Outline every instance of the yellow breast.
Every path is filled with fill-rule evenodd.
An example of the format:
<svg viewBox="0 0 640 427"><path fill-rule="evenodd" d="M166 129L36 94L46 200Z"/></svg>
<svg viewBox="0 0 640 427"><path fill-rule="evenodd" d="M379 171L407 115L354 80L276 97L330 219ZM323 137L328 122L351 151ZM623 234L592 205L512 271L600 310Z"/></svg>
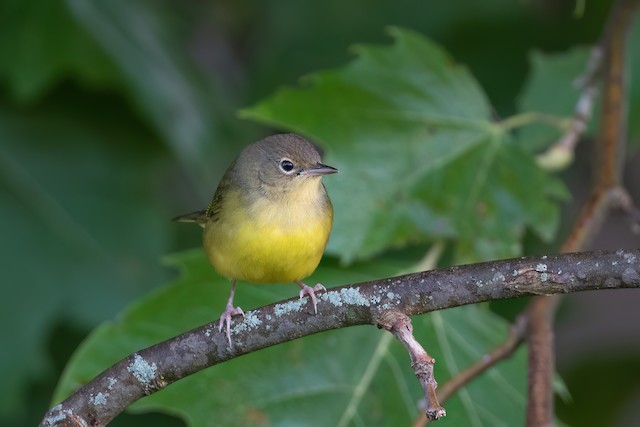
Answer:
<svg viewBox="0 0 640 427"><path fill-rule="evenodd" d="M333 217L332 207L324 189L319 180L314 180L295 194L281 197L278 201L264 197L253 200L249 203L243 199L237 189L227 191L216 219L206 222L204 233L204 248L211 262L219 273L229 278L258 283L290 282L303 279L313 273L319 263L329 238Z"/></svg>

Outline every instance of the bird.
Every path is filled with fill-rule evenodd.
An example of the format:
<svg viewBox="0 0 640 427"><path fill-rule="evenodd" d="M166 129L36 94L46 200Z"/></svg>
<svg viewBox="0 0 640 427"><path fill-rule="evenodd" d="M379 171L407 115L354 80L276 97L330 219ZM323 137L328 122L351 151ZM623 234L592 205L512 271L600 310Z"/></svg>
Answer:
<svg viewBox="0 0 640 427"><path fill-rule="evenodd" d="M233 316L244 315L242 308L232 305L238 280L259 284L295 282L300 288L299 297L309 296L315 313L317 315L317 292L327 290L319 283L312 287L302 281L315 271L327 246L333 222L333 207L321 178L325 175L337 173L337 169L322 163L320 154L313 144L301 136L290 133L269 136L245 147L227 169L206 209L175 217L174 221L198 223L203 229L203 246L208 259L216 270L231 281L231 289L226 307L219 320L219 333L226 324L226 337L231 347L230 327Z"/></svg>

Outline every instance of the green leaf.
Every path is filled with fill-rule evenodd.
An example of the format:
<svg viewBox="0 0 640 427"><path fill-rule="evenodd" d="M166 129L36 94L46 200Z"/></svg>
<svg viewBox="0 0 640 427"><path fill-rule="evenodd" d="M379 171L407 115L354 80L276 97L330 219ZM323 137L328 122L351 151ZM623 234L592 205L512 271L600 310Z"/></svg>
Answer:
<svg viewBox="0 0 640 427"><path fill-rule="evenodd" d="M531 69L530 75L521 94L518 99L518 109L522 112L536 112L556 116L560 119L572 119L580 93L580 89L575 83L583 74L589 58L590 50L586 48L574 48L567 52L550 54L534 51L530 53L529 58ZM564 130L550 124L541 122L534 122L518 130L518 142L528 151L534 152L555 142L564 134ZM592 130L596 124L591 121L588 126ZM594 111L594 117L598 117L598 113Z"/></svg>
<svg viewBox="0 0 640 427"><path fill-rule="evenodd" d="M315 335L250 354L203 371L184 379L149 397L142 399L131 407L136 411L160 411L182 416L191 426L290 425L326 426L389 425L408 425L419 413L417 402L421 397L420 387L411 369L408 355L392 336L371 326L359 326ZM78 350L70 362L56 392L56 402L118 360L135 351L212 320L222 309L229 290L228 281L216 276L201 250L194 250L171 259L183 270L179 280L132 305L114 322L97 329ZM506 337L507 329L505 322L483 307L465 307L414 318L416 336L436 358L436 375L440 383L482 356ZM502 420L503 425L522 425L524 410L524 359L520 355L485 374L450 402L448 425L497 425L494 420ZM407 265L383 260L364 264L355 264L346 271L329 258L323 261L313 278L329 286L340 283L360 281L387 276ZM296 295L293 285L253 285L239 284L235 302L246 309Z"/></svg>
<svg viewBox="0 0 640 427"><path fill-rule="evenodd" d="M590 49L585 47L576 47L561 53L547 53L536 51L530 52L529 59L531 71L524 88L518 100L518 109L523 112L541 112L570 120L573 116L581 89L576 85L576 81L583 75L589 59ZM640 61L640 24L632 25L626 56L626 72L628 76L628 94L627 92L629 138L631 143L640 141L640 74L636 68ZM522 128L518 133L518 140L528 151L536 151L557 141L564 131L552 125L539 122L534 122ZM599 109L599 98L594 103L593 119L589 121L587 134L594 134L599 125L600 116Z"/></svg>
<svg viewBox="0 0 640 427"><path fill-rule="evenodd" d="M473 149L451 162L450 166L429 174L424 178L431 186L416 190L416 197L420 197L430 206L437 206L443 216L447 216L458 229L457 263L474 261L483 256L494 259L505 258L521 253L520 243L526 226L538 234L545 241L552 241L559 224L558 208L550 196L556 199L566 198L566 192L563 185L540 171L531 157L504 135L500 135L495 139ZM459 199L453 198L450 193L457 192Z"/></svg>
<svg viewBox="0 0 640 427"><path fill-rule="evenodd" d="M522 347L511 359L501 362L465 387L446 404L447 416L442 425L501 426L523 425L526 405L526 351ZM486 306L475 305L437 312L421 318L428 334L421 341L430 345L426 348L437 361L435 367L447 370L446 374L436 377L441 384L464 368L481 358L504 341L508 333L505 321L488 310Z"/></svg>
<svg viewBox="0 0 640 427"><path fill-rule="evenodd" d="M558 223L558 209L549 197L562 194L562 185L535 166L530 155L511 142L504 130L491 120L491 109L481 88L465 69L454 64L441 48L415 32L393 28L389 31L395 39L394 46L357 46L358 58L343 68L315 74L307 79L310 85L300 89L282 89L269 99L241 112L244 116L307 135L327 148L326 162L340 169L340 175L325 180L335 207L335 223L328 251L341 257L346 262L375 255L390 247L400 247L412 242L442 237L458 239L460 243L456 262L512 256L520 252L519 242L527 226L548 240L554 234Z"/></svg>

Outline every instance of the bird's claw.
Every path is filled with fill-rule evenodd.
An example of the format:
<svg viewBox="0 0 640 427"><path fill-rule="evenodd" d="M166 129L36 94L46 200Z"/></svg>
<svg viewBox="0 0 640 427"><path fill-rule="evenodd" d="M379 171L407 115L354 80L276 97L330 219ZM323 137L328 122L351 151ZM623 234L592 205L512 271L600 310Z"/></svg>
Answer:
<svg viewBox="0 0 640 427"><path fill-rule="evenodd" d="M315 314L317 314L317 299L315 293L321 291L326 291L326 288L322 284L318 283L315 287L312 288L304 283L302 287L301 285L301 290L299 294L301 300L305 295L309 295L311 299L313 306Z"/></svg>
<svg viewBox="0 0 640 427"><path fill-rule="evenodd" d="M221 332L224 324L226 323L226 336L228 340L230 346L232 346L232 343L230 335L230 326L232 317L239 314L245 317L243 310L239 307L234 307L229 304L226 308L224 312L221 314L219 322L219 332Z"/></svg>

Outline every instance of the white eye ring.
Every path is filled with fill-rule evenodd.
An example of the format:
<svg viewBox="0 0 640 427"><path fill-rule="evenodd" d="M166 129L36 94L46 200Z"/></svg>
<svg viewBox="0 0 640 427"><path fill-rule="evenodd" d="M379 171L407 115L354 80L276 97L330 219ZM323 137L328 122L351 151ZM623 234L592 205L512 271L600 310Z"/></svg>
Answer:
<svg viewBox="0 0 640 427"><path fill-rule="evenodd" d="M283 158L279 163L279 167L282 172L286 174L290 174L295 172L295 167L294 163L290 160L286 158Z"/></svg>

